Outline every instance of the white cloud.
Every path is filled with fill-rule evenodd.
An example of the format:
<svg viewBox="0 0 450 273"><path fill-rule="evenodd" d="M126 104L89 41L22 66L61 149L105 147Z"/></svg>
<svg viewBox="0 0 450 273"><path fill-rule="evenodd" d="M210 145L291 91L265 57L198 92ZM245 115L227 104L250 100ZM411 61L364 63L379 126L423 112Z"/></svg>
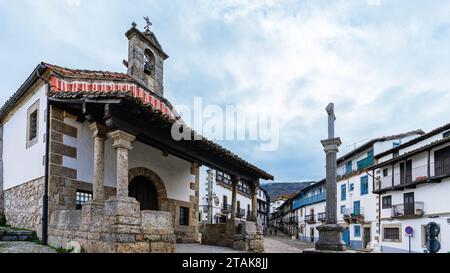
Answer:
<svg viewBox="0 0 450 273"><path fill-rule="evenodd" d="M450 63L446 61L450 58L449 16L450 2L433 5L425 1L294 1L224 0L223 1L156 1L140 2L132 5L107 1L90 1L88 6L78 1L65 1L51 6L29 0L26 7L13 1L9 6L16 6L15 27L18 31L30 33L25 37L33 37L33 51L40 45L58 63L96 69L121 70L121 59L126 57L126 40L123 35L132 20L139 21L145 9L154 23L153 29L170 57L165 66L166 93L175 104L190 104L193 96L204 96L204 103L243 104L250 111L271 112L281 117L281 149L274 153L258 153L252 146L236 145L234 151L284 180L319 178L323 175L323 152L319 140L326 136L326 117L324 108L330 100L336 103L337 119L337 133L343 138L344 146L359 140L419 128L429 130L448 120L448 102L450 98ZM15 57L1 56L4 63L22 63ZM17 48L0 45L0 51L16 53ZM44 54L27 51L21 55L25 59ZM35 16L20 17L24 8ZM30 69L23 68L22 80Z"/></svg>
<svg viewBox="0 0 450 273"><path fill-rule="evenodd" d="M69 6L80 6L81 4L81 0L66 0L66 4Z"/></svg>

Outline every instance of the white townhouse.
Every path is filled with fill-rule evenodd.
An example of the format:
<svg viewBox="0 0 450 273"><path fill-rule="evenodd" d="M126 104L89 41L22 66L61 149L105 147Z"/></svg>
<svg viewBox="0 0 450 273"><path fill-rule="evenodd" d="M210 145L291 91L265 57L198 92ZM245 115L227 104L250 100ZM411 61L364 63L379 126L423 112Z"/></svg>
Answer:
<svg viewBox="0 0 450 273"><path fill-rule="evenodd" d="M211 223L215 224L224 223L230 218L231 214L232 186L231 178L229 175L210 168L207 171L207 177L205 181L201 181L201 187L203 190L201 193L201 205L200 212L201 223ZM245 220L250 217L252 212L251 207L252 203L251 190L249 186L241 181L240 181L237 187L237 205L236 218L243 220ZM258 189L258 200L260 195L260 189ZM258 212L260 207L258 203Z"/></svg>
<svg viewBox="0 0 450 273"><path fill-rule="evenodd" d="M325 209L326 201L326 192L325 185L326 181L323 180L302 189L293 199L292 204L292 209L295 213L295 218L293 219L296 224L296 237L302 241L314 243L319 239L319 234L316 228L324 223L326 219Z"/></svg>
<svg viewBox="0 0 450 273"><path fill-rule="evenodd" d="M378 220L378 206L379 200L377 195L372 193L373 187L371 181L370 173L367 173L368 168L374 164L374 157L388 150L418 137L425 133L420 130L400 134L373 139L337 159L338 174L337 181L337 195L338 223L345 227L343 234L343 239L348 247L355 249L370 249L373 242L377 241L379 236L379 230L377 226Z"/></svg>
<svg viewBox="0 0 450 273"><path fill-rule="evenodd" d="M440 253L448 253L450 248L450 125L449 123L417 138L375 156L376 164L370 168L375 177L372 181L374 185L374 193L378 195L381 201L378 205L379 217L381 228L380 244L382 252L410 252L424 252L428 241L426 225L433 222L439 225L440 231L438 238L441 246ZM412 238L406 235L406 227L412 228Z"/></svg>
<svg viewBox="0 0 450 273"><path fill-rule="evenodd" d="M267 191L260 187L259 186L257 199L258 205L258 211L257 209L258 218L261 222L263 227L268 227L269 223L269 219L270 201L270 197L267 192Z"/></svg>

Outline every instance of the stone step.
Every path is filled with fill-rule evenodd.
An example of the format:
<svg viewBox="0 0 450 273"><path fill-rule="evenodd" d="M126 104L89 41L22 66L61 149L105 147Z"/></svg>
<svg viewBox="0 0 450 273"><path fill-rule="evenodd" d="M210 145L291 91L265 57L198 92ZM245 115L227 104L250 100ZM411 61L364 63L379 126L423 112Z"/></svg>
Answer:
<svg viewBox="0 0 450 273"><path fill-rule="evenodd" d="M1 230L0 228L0 241L26 241L32 238L33 234L33 231L21 230L6 229L2 228Z"/></svg>

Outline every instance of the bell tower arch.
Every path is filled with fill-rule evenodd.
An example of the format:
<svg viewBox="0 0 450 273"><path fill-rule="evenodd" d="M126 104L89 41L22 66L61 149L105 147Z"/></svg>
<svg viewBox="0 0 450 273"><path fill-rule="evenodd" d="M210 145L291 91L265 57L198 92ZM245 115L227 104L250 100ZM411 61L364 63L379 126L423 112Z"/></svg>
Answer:
<svg viewBox="0 0 450 273"><path fill-rule="evenodd" d="M155 35L150 29L151 24L147 19L147 25L144 32L141 32L137 27L136 23L133 23L132 26L125 34L129 41L128 64L128 74L139 83L151 91L164 98L163 74L164 68L164 62L169 56L164 52Z"/></svg>

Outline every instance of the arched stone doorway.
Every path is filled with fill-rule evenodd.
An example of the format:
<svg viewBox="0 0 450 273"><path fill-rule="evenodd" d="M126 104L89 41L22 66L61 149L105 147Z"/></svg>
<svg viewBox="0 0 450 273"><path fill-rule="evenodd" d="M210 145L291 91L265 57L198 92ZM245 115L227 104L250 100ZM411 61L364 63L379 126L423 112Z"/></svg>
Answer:
<svg viewBox="0 0 450 273"><path fill-rule="evenodd" d="M140 204L140 210L159 210L158 200L158 196L156 188L150 179L144 176L137 176L131 180L129 184L129 196L135 198Z"/></svg>
<svg viewBox="0 0 450 273"><path fill-rule="evenodd" d="M167 210L167 193L164 184L162 180L157 174L150 170L143 167L133 168L134 169L129 170L129 196L137 199L140 203L141 210Z"/></svg>

